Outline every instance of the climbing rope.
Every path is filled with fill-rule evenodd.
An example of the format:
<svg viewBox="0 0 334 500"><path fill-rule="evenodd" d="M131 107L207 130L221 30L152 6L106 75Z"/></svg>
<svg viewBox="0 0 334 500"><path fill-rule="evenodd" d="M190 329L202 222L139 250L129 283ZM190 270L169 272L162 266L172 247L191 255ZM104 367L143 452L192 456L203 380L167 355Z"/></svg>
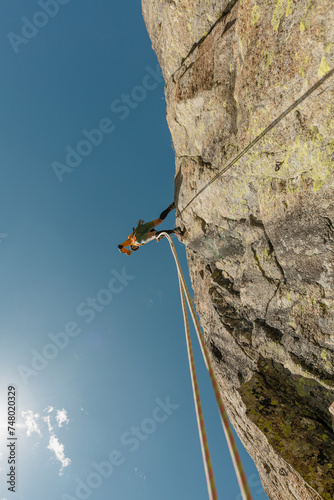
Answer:
<svg viewBox="0 0 334 500"><path fill-rule="evenodd" d="M205 427L201 403L198 385L193 352L190 333L188 315L186 307L185 295L182 282L179 274L179 284L183 315L186 334L187 350L193 391L197 422L202 454L203 461L209 497L210 500L218 500L211 459L209 451L208 442Z"/></svg>
<svg viewBox="0 0 334 500"><path fill-rule="evenodd" d="M199 195L205 190L216 180L228 170L243 156L258 142L273 128L286 116L294 109L303 101L308 97L320 86L330 77L334 74L334 68L333 68L328 72L319 80L304 94L288 108L277 118L260 134L251 142L225 167L219 171L217 173L209 182L200 189L186 205L182 210L178 210L178 216L180 216Z"/></svg>
<svg viewBox="0 0 334 500"><path fill-rule="evenodd" d="M202 449L202 453L206 475L207 483L210 500L217 496L210 496L215 494L214 480L207 442L202 412L199 397L196 374L191 343L188 317L185 305L185 296L191 314L205 363L208 370L219 410L223 428L242 496L243 500L252 500L251 494L231 428L219 390L218 385L212 367L206 346L202 335L201 330L196 314L182 271L174 244L167 233L161 233L159 237L164 236L168 239L172 253L174 257L178 274L182 306L184 318L189 361L192 379L195 404L200 437Z"/></svg>

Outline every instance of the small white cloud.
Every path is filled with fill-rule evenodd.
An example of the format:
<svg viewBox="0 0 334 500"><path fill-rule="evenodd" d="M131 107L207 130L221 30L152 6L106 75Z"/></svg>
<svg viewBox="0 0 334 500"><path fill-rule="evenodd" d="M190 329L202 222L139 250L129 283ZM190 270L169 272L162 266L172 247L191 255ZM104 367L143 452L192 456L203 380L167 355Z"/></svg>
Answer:
<svg viewBox="0 0 334 500"><path fill-rule="evenodd" d="M61 463L61 467L59 471L59 475L62 475L64 468L70 465L71 461L69 458L65 457L64 444L60 443L53 430L54 420L55 419L59 428L69 423L66 410L64 409L56 411L56 415L52 414L54 410L53 406L49 406L43 410L44 416L29 410L21 412L27 430L26 431L27 436L30 436L35 433L42 437L41 429L46 423L48 431L47 433L49 436L47 449L51 450L55 455L56 459ZM39 446L42 440L38 440L34 445L35 448ZM0 451L0 462L3 454ZM0 499L1 500L8 500L6 499Z"/></svg>
<svg viewBox="0 0 334 500"><path fill-rule="evenodd" d="M22 411L21 414L25 422L27 429L26 435L31 437L31 434L36 433L41 437L42 436L41 432L37 423L37 421L40 417L39 413L34 414L32 410L28 410L26 411Z"/></svg>
<svg viewBox="0 0 334 500"><path fill-rule="evenodd" d="M65 457L64 449L64 445L58 441L57 437L51 434L49 444L47 448L54 452L57 459L58 460L59 460L62 465L60 470L58 475L62 475L62 470L66 467L71 463L70 459Z"/></svg>
<svg viewBox="0 0 334 500"><path fill-rule="evenodd" d="M59 428L60 426L61 428L63 423L67 424L69 423L69 419L67 417L67 413L65 409L61 409L63 410L57 410L56 420L57 420Z"/></svg>
<svg viewBox="0 0 334 500"><path fill-rule="evenodd" d="M51 432L53 429L51 423L51 421L50 416L45 417L43 418L44 422L46 422L47 423L49 432Z"/></svg>

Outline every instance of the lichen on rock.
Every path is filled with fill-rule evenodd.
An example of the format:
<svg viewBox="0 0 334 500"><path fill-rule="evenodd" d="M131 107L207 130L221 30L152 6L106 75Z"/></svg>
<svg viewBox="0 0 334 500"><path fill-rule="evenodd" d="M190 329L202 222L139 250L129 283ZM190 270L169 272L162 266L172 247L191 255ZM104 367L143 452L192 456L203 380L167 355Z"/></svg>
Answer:
<svg viewBox="0 0 334 500"><path fill-rule="evenodd" d="M176 158L175 199L180 215L176 222L186 230L184 237L196 304L219 384L231 421L258 469L269 499L301 500L334 498L334 436L329 408L334 399L334 75L329 78L269 131L224 174L211 183L211 179L284 112L334 67L334 11L331 0L221 0L142 0L144 19L165 78L168 123L172 135ZM182 210L207 183L207 187L183 212Z"/></svg>

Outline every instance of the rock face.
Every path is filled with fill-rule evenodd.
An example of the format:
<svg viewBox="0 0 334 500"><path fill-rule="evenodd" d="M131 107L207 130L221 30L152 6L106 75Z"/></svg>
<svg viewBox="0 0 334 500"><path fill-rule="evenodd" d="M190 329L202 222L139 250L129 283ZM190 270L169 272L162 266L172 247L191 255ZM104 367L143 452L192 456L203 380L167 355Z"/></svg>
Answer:
<svg viewBox="0 0 334 500"><path fill-rule="evenodd" d="M282 113L334 67L334 12L332 0L190 0L142 0L144 19L165 78L168 123L172 134L176 158L176 201L180 215L177 222L186 230L184 239L197 308L231 422L256 464L268 497L277 500L334 499L334 437L330 407L334 401L334 107L334 74L329 77L236 162L224 175L220 176L182 211L194 195Z"/></svg>

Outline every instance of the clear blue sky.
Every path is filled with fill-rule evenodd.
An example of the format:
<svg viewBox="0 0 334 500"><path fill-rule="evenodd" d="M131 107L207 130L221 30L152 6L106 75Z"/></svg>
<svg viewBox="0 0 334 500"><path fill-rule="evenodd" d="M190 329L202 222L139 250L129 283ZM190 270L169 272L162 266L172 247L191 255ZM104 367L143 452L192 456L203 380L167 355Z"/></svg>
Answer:
<svg viewBox="0 0 334 500"><path fill-rule="evenodd" d="M1 20L0 165L0 276L1 330L0 399L1 437L0 460L0 499L65 500L88 498L99 500L201 500L207 498L186 351L176 271L167 241L151 243L130 257L118 253L117 244L123 241L139 219L152 220L173 201L174 175L174 156L166 120L163 84L142 17L140 1L64 0L36 1L0 0ZM212 390L197 346L195 350L208 434L219 497L229 500L240 499ZM15 383L17 394L16 493L7 491L8 456L6 420L7 410L7 386ZM254 498L265 499L256 470L245 451L241 451ZM184 271L186 267L184 247L176 241ZM173 214L166 219L165 228L174 227Z"/></svg>

